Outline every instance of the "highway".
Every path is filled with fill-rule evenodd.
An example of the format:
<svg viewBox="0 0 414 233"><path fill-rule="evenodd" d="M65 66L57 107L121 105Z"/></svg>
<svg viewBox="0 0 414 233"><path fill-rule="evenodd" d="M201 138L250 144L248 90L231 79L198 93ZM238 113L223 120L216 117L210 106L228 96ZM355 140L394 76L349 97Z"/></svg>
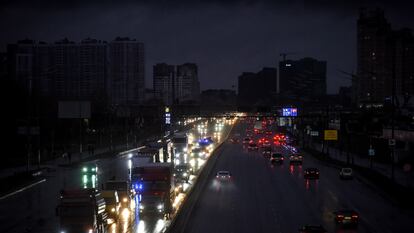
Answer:
<svg viewBox="0 0 414 233"><path fill-rule="evenodd" d="M288 160L282 165L273 166L264 158L260 152L248 152L240 143L234 144L228 142L223 145L222 151L209 176L207 184L203 189L185 226L180 229L173 229L172 232L208 233L213 232L233 233L240 232L282 232L286 233L297 232L299 227L306 224L323 225L328 232L342 232L336 226L333 212L342 209L352 209L358 212L360 217L360 224L357 230L351 230L347 232L414 232L412 221L414 215L413 211L404 210L396 206L390 201L380 195L378 191L357 179L343 181L338 178L339 171L335 168L323 165L308 154L304 154L303 166L295 165L289 166ZM303 170L307 167L316 167L320 169L321 179L306 182L303 177ZM230 182L218 182L215 178L215 173L220 170L229 170L233 176ZM239 124L234 127L232 134L240 134L243 138L247 124ZM275 148L287 153L285 148Z"/></svg>
<svg viewBox="0 0 414 233"><path fill-rule="evenodd" d="M225 233L248 232L281 232L286 233L297 232L300 226L308 224L322 225L330 232L339 232L334 221L334 212L343 209L352 209L358 212L360 217L360 224L357 230L348 232L414 232L414 227L411 222L414 217L413 211L403 209L381 195L379 191L359 179L347 180L339 180L338 169L324 164L305 153L303 165L289 165L287 159L283 165L271 165L268 159L264 158L260 152L250 152L240 143L231 143L227 141L220 148L210 174L208 174L205 186L200 187L200 194L185 225L179 225L180 229L171 228L171 232L193 232L198 233L221 232ZM84 164L72 167L55 167L55 171L49 172L46 177L47 181L0 201L0 213L9 213L0 215L0 232L21 233L34 232L42 233L59 232L59 224L55 212L59 197L59 191L64 188L78 188L82 186L81 169ZM169 220L150 218L141 219L136 209L132 209L130 214L122 217L119 223L111 225L108 232L117 233L163 232L171 225ZM115 157L95 160L99 168L98 177L98 186L114 176L118 179L127 179L128 156ZM218 143L232 128L227 124L220 130L214 122L210 122L205 130L195 127L187 132L198 138L212 135ZM318 180L304 181L303 172L306 167L318 167L322 176ZM236 123L229 137L244 138L248 123ZM216 171L229 170L232 174L232 179L228 182L218 182L215 178ZM274 147L286 154L290 153L286 147ZM200 178L196 184L202 183Z"/></svg>
<svg viewBox="0 0 414 233"><path fill-rule="evenodd" d="M45 176L46 181L0 201L0 233L27 233L31 232L42 233L51 233L59 232L59 220L55 213L55 209L58 204L61 189L80 188L83 186L82 179L82 167L86 164L80 164L75 166L63 167L57 165L52 167L53 171L48 172ZM123 232L121 233L134 232L138 233L153 232L164 232L170 221L162 219L150 219L152 218L141 219L137 209L132 209L130 214L126 216L122 216L118 224L113 224L109 227L108 232L114 233ZM98 167L98 175L97 188L100 188L101 184L114 177L118 180L126 180L128 176L128 156L114 156L113 157L94 160L89 162L96 163ZM217 143L223 140L223 135L227 134L230 130L229 124L225 124L218 130L216 126L216 121L211 121L201 131L195 126L186 132L193 135L194 139L207 136L212 136Z"/></svg>

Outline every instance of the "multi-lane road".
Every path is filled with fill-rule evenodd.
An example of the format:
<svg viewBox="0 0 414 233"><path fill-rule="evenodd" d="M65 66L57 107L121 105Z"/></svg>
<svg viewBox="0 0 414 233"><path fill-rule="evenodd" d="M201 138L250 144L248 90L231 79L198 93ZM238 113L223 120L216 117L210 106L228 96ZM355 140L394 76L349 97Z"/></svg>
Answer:
<svg viewBox="0 0 414 233"><path fill-rule="evenodd" d="M307 154L304 155L303 165L290 166L287 159L283 165L272 166L259 152L249 152L240 144L225 143L208 179L207 185L203 189L185 226L184 232L202 233L219 232L231 233L242 232L282 232L286 233L297 232L299 227L306 224L323 225L328 232L337 232L333 212L342 209L352 209L358 212L360 216L360 226L353 232L414 232L413 211L405 210L396 206L389 200L380 195L379 191L356 179L344 181L339 179L339 171L335 168L324 165ZM303 172L306 167L316 167L320 169L320 179L307 182L303 177ZM215 178L215 172L221 170L229 170L234 178L229 182L218 182ZM238 124L233 130L232 134L245 135L246 124ZM282 150L284 154L290 153L282 148L274 148Z"/></svg>
<svg viewBox="0 0 414 233"><path fill-rule="evenodd" d="M209 174L204 177L206 182L197 181L197 184L205 183L207 185L196 187L202 191L194 204L190 214L184 225L175 225L181 229L170 229L174 232L191 232L198 233L223 232L227 233L246 232L298 232L299 226L307 224L321 224L330 232L337 232L333 212L342 209L352 209L358 212L360 217L360 224L356 232L414 232L413 222L414 214L412 210L408 210L394 205L392 201L383 196L380 191L358 178L345 181L339 179L337 168L331 167L321 163L305 153L303 165L289 165L288 160L282 165L273 165L259 152L250 152L240 143L225 142L221 147ZM59 192L62 188L79 187L81 183L81 167L63 167L55 166L56 170L48 173L45 182L0 201L0 232L20 233L25 232L37 232L41 233L58 232L59 226L55 211L58 202ZM164 232L171 222L163 219L141 219L136 211L132 210L131 214L109 229L109 232ZM94 161L99 165L98 185L115 176L118 179L127 179L127 157L114 157ZM218 133L217 126L211 121L206 130L200 130L196 127L188 131L196 137L209 136L224 136L231 128L228 124ZM321 175L319 180L306 181L303 177L303 170L308 167L318 167ZM233 176L230 182L218 182L215 178L215 173L220 170L229 170ZM233 128L230 136L244 137L248 123L237 123ZM288 155L289 151L282 147L275 148Z"/></svg>
<svg viewBox="0 0 414 233"><path fill-rule="evenodd" d="M82 179L82 168L85 164L80 164L76 166L63 167L58 165L52 166L53 171L48 172L45 176L46 181L38 184L25 190L0 201L0 233L27 233L31 232L42 233L54 233L59 232L59 222L56 216L55 208L58 204L61 189L79 188L83 188ZM133 208L130 215L122 216L118 224L114 224L109 227L108 231L113 233L120 232L163 232L169 224L169 220L153 218L140 219L138 212ZM123 156L117 156L89 161L96 163L98 167L98 176L97 189L101 184L114 177L118 180L128 180L128 155ZM217 127L217 121L211 121L200 130L197 125L186 132L192 135L194 140L211 135L214 139L217 145L231 129L230 125L223 122L222 127Z"/></svg>

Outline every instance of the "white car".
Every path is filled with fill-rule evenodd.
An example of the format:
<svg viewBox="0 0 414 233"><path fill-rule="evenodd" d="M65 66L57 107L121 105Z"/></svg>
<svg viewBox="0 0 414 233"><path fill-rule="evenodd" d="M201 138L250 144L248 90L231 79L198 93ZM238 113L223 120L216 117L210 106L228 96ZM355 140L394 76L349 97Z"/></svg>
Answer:
<svg viewBox="0 0 414 233"><path fill-rule="evenodd" d="M353 172L352 168L345 167L347 168L341 168L341 170L339 174L340 178L343 179L352 179L353 177Z"/></svg>
<svg viewBox="0 0 414 233"><path fill-rule="evenodd" d="M216 178L219 180L230 180L231 178L231 173L228 171L220 171L216 173Z"/></svg>

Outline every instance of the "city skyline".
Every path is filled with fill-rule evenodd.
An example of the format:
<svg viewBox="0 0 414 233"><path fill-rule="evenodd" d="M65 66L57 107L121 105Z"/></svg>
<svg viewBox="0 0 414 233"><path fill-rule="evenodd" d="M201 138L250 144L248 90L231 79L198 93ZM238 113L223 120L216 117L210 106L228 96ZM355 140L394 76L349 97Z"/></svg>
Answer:
<svg viewBox="0 0 414 233"><path fill-rule="evenodd" d="M302 1L295 1L291 4L272 3L266 0L248 4L244 1L231 1L207 3L202 1L197 4L184 1L180 3L164 4L158 1L133 3L127 0L124 4L107 3L102 4L96 9L89 8L87 3L78 2L74 5L41 1L34 7L26 1L17 1L17 3L3 4L2 22L15 21L13 28L3 23L3 35L0 41L0 50L4 53L6 44L26 38L37 40L54 41L65 37L78 41L88 37L109 40L117 36L126 36L134 38L146 44L146 56L145 73L147 88L152 81L152 65L165 61L175 64L182 64L189 61L199 64L199 76L201 89L222 88L231 89L237 82L237 76L242 72L248 70L257 70L264 66L275 67L282 58L278 53L287 52L296 52L288 59L298 59L309 56L328 61L327 79L328 93L336 93L339 87L350 84L337 69L356 73L356 21L358 17L358 9L361 5L355 2L344 4L307 3ZM391 6L383 2L375 4L365 0L367 7L388 6L384 14L394 28L414 27L408 11L410 3ZM29 19L32 15L32 20L21 20L22 11ZM16 9L25 9L14 15ZM53 9L59 9L58 15ZM215 16L214 20L210 19L211 15ZM42 17L33 17L40 14Z"/></svg>

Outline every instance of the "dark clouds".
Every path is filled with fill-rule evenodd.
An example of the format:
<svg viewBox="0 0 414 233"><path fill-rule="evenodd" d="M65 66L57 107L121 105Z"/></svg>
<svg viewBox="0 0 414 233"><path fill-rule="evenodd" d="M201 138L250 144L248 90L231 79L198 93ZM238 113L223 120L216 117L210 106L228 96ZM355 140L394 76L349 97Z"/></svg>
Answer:
<svg viewBox="0 0 414 233"><path fill-rule="evenodd" d="M0 19L0 26L2 33L0 44L3 51L5 44L27 37L51 42L64 37L77 41L89 37L106 40L111 40L117 36L127 36L136 38L146 44L146 66L147 86L152 87L152 65L157 62L167 62L173 64L188 62L197 62L199 66L202 89L213 88L228 88L237 83L237 76L244 71L257 71L264 66L276 66L280 52L297 52L291 58L310 56L328 61L328 91L335 92L339 86L347 83L336 70L338 68L350 71L355 70L355 30L358 8L364 5L385 7L387 16L395 27L414 27L414 21L404 1L393 1L393 5L380 1L342 1L310 0L242 1L233 0L221 1L205 1L144 0L134 1L130 0L116 1L101 0L75 1L27 1L18 1L1 2Z"/></svg>

